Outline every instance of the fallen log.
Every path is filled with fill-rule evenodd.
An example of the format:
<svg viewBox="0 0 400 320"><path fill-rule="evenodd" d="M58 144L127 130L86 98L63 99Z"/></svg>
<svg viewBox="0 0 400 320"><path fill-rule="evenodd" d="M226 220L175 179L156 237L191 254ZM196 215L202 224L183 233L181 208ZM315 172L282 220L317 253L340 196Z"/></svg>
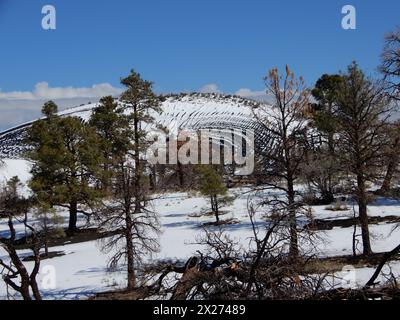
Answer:
<svg viewBox="0 0 400 320"><path fill-rule="evenodd" d="M382 269L389 259L390 259L399 252L400 252L400 245L399 245L391 251L384 254L384 255L380 263L375 271L373 275L365 285L366 288L373 286L375 283L375 281L379 275Z"/></svg>

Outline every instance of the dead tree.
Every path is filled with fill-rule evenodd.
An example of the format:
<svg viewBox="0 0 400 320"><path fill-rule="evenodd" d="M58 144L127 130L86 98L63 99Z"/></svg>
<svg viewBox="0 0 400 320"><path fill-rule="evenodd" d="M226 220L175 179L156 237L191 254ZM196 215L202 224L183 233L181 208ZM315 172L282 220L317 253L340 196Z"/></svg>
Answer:
<svg viewBox="0 0 400 320"><path fill-rule="evenodd" d="M399 245L391 251L384 254L383 258L382 259L371 278L369 280L365 285L366 288L370 287L374 285L377 278L381 272L384 266L387 262L387 261L400 252L400 245Z"/></svg>
<svg viewBox="0 0 400 320"><path fill-rule="evenodd" d="M330 287L324 281L324 275L310 275L304 267L308 260L305 256L301 256L295 264L287 255L287 241L290 236L285 221L286 214L273 213L270 220L263 220L262 226L259 231L254 215L250 214L250 220L253 226L254 235L250 244L245 248L230 238L227 232L221 227L212 230L205 228L203 235L196 239L196 243L202 245L203 249L199 251L185 262L162 261L155 265L146 266L142 272L146 280L142 282L148 284L131 293L136 299L161 298L180 300L204 299L208 300L257 299L306 299L316 294L321 288ZM260 234L265 231L264 236Z"/></svg>
<svg viewBox="0 0 400 320"><path fill-rule="evenodd" d="M394 32L388 33L385 37L385 45L383 51L381 55L381 59L380 72L384 75L386 82L386 87L390 94L392 98L396 100L400 100L400 28L397 28Z"/></svg>
<svg viewBox="0 0 400 320"><path fill-rule="evenodd" d="M272 136L273 144L266 146L260 156L264 165L263 169L270 178L270 185L285 192L287 199L287 205L289 216L290 240L290 253L293 258L296 258L298 254L298 245L297 224L296 220L297 210L295 183L299 175L299 167L304 160L304 135L306 128L305 114L309 107L309 93L306 88L302 76L298 80L292 71L287 66L285 75L280 75L277 68L270 70L268 76L265 77L265 81L267 92L272 98L272 106L268 105L262 105L254 110L254 115L257 121L268 135Z"/></svg>

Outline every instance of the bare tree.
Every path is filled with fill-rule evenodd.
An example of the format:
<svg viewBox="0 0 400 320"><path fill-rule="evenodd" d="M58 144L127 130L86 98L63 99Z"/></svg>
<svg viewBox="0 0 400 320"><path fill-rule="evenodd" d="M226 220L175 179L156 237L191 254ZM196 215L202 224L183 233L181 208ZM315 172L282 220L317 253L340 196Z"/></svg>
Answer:
<svg viewBox="0 0 400 320"><path fill-rule="evenodd" d="M143 257L158 250L158 234L160 226L156 213L150 209L149 204L145 205L141 202L140 210L137 210L137 190L134 185L135 173L135 169L133 164L128 162L121 162L113 183L113 188L118 190L97 214L100 229L104 229L113 234L111 237L102 239L102 250L107 253L112 253L109 263L110 270L115 270L121 262L127 263L128 289L133 289L137 287L137 277L136 270L140 267ZM142 187L140 196L142 201L145 201L145 188Z"/></svg>
<svg viewBox="0 0 400 320"><path fill-rule="evenodd" d="M383 51L381 55L381 64L379 69L384 76L387 84L387 87L392 97L397 100L400 100L400 27L394 31L389 33L385 36L385 45Z"/></svg>
<svg viewBox="0 0 400 320"><path fill-rule="evenodd" d="M314 149L310 146L307 151L307 156L302 165L301 163L301 177L305 179L308 187L308 194L303 195L304 201L310 205L329 204L334 201L334 193L335 187L339 181L339 166L336 160L327 149L325 145Z"/></svg>
<svg viewBox="0 0 400 320"><path fill-rule="evenodd" d="M325 282L325 274L315 275L306 270L305 264L312 256L303 256L295 262L287 256L286 244L290 237L285 220L287 216L284 212L287 208L283 207L283 212L273 211L268 214L269 220L262 219L258 220L254 211L249 211L250 222L253 226L254 235L250 240L249 245L245 247L232 239L226 229L220 226L214 229L204 228L203 234L196 238L196 244L200 244L202 249L186 261L161 261L156 264L145 266L142 271L146 280L144 285L133 292L122 292L120 297L124 298L124 294L129 294L130 299L167 298L174 300L181 300L204 299L208 300L259 299L310 299L322 289L330 288L329 283Z"/></svg>
<svg viewBox="0 0 400 320"><path fill-rule="evenodd" d="M269 177L269 185L284 191L287 198L288 217L290 232L290 253L293 258L297 257L298 253L298 241L296 216L299 208L296 197L295 183L299 175L299 166L304 160L304 144L307 121L304 116L309 107L309 91L305 86L303 78L301 77L297 79L292 71L287 66L285 75L280 75L277 68L270 70L268 75L265 79L267 94L272 97L272 106L266 105L262 105L254 110L255 117L267 134L271 136L273 143L265 148L260 156L264 164L263 170Z"/></svg>
<svg viewBox="0 0 400 320"><path fill-rule="evenodd" d="M18 192L20 185L18 178L14 177L9 181L7 185L0 194L0 216L7 217L8 233L8 237L0 236L0 244L8 254L10 259L9 263L0 259L1 274L5 283L21 295L24 300L32 300L32 293L35 300L42 300L36 279L39 272L40 264L40 246L41 241L34 228L28 224L27 213L30 206L30 200L20 196ZM16 220L23 224L25 228L29 233L28 245L33 254L34 265L31 272L28 271L17 251L16 243L17 237L17 233L14 224Z"/></svg>

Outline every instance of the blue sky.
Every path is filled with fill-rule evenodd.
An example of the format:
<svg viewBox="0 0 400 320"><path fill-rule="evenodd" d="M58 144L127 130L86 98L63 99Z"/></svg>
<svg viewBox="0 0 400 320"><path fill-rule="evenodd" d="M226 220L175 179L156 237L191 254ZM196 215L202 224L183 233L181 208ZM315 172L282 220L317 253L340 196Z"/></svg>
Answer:
<svg viewBox="0 0 400 320"><path fill-rule="evenodd" d="M130 68L135 68L148 78L156 82L157 89L163 91L195 90L207 83L217 83L223 91L232 92L242 87L254 89L262 88L261 78L270 67L289 64L309 82L313 82L322 72L334 72L343 68L355 58L363 67L373 72L378 63L384 34L400 24L400 0L339 1L335 0L273 1L221 1L156 0L144 1L103 1L49 0L45 1L25 0L0 0L0 37L1 41L0 58L0 87L3 91L20 90L30 90L38 82L45 81L54 86L85 86L105 82L118 85L119 77L126 74ZM41 9L44 4L53 4L57 10L57 29L53 31L41 30ZM353 4L357 10L357 30L341 30L341 7L346 4Z"/></svg>
<svg viewBox="0 0 400 320"><path fill-rule="evenodd" d="M59 87L90 88L94 85L106 83L113 87L119 87L119 78L134 68L146 78L154 81L156 92L196 91L208 84L216 84L222 92L234 93L243 87L255 91L263 89L262 78L271 67L288 65L298 74L302 75L310 86L323 73L332 73L344 69L354 59L369 73L375 72L382 47L384 34L400 24L400 0L346 0L310 0L258 1L216 0L212 1L168 0L131 1L57 0L38 1L34 0L0 0L0 94L14 91L31 92L38 83L46 82L49 87ZM46 4L55 5L57 12L57 30L45 31L41 28L41 7ZM341 8L347 4L355 5L357 12L357 30L343 30L341 26Z"/></svg>

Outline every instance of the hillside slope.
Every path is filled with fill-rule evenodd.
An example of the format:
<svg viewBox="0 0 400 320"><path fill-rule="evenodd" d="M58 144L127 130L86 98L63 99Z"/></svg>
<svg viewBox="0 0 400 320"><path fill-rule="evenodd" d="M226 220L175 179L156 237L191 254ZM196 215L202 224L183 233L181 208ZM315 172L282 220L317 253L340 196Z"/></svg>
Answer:
<svg viewBox="0 0 400 320"><path fill-rule="evenodd" d="M163 97L162 108L162 113L153 115L157 124L167 128L174 133L179 128L191 129L214 128L222 129L226 128L233 129L243 129L255 126L251 116L253 107L259 105L259 102L254 101L235 96L229 96L218 94L191 93L191 94L168 95ZM17 159L22 157L22 153L26 149L22 142L26 130L34 121L9 129L0 134L0 158ZM97 103L73 108L59 112L60 115L69 116L78 116L86 120L88 120L92 111L97 105Z"/></svg>

